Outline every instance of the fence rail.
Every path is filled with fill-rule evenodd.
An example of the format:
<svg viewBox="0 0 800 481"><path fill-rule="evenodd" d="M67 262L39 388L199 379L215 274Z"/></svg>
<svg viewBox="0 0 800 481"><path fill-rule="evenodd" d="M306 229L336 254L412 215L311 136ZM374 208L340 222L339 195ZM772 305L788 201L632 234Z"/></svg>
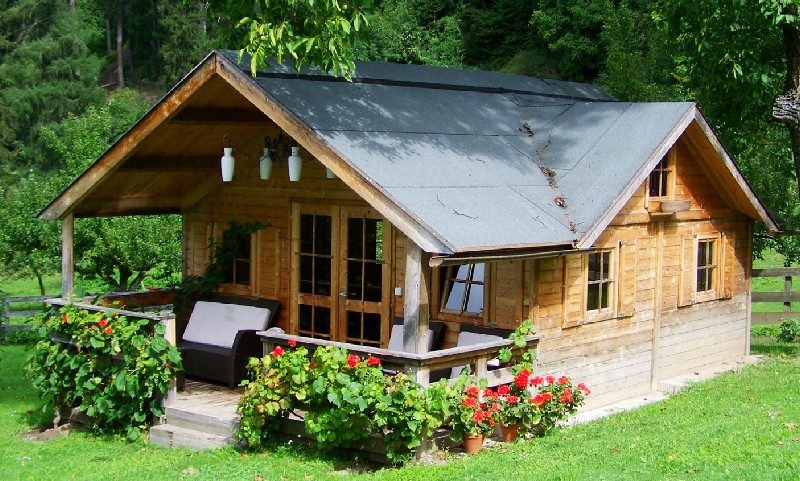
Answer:
<svg viewBox="0 0 800 481"><path fill-rule="evenodd" d="M10 325L10 317L28 317L34 314L44 311L46 308L45 301L54 296L9 296L2 298L3 311L2 314L2 324L0 324L0 332L5 333L17 330L24 330L32 328L29 324ZM22 303L29 303L31 302L41 302L43 307L39 309L18 311L11 311L11 304Z"/></svg>
<svg viewBox="0 0 800 481"><path fill-rule="evenodd" d="M753 269L752 274L752 278L767 278L784 277L784 287L783 291L777 292L753 292L751 296L752 303L778 302L783 303L783 311L758 312L752 312L752 322L755 324L778 324L785 319L800 319L800 312L792 312L792 302L800 302L800 291L793 291L792 281L794 276L800 276L800 268L788 268L779 268Z"/></svg>

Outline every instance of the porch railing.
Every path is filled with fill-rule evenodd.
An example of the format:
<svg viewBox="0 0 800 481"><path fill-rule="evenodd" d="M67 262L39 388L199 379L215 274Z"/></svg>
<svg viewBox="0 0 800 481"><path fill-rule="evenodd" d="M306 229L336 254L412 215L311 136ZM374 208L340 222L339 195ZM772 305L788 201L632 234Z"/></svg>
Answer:
<svg viewBox="0 0 800 481"><path fill-rule="evenodd" d="M290 339L312 350L318 347L331 346L342 348L350 352L363 356L371 355L380 358L382 365L387 368L405 372L414 377L416 381L423 385L428 385L430 381L430 372L469 365L475 367L471 370L475 376L486 378L489 388L514 381L510 367L503 367L492 370L487 369L489 362L497 357L500 349L506 347L510 348L515 356L521 354L524 350L537 348L540 337L535 335L526 337L524 346L520 347L515 346L513 341L507 339L484 343L437 350L419 354L396 351L286 334L279 328L273 328L259 333L264 342L264 353L270 352L276 345L287 346Z"/></svg>

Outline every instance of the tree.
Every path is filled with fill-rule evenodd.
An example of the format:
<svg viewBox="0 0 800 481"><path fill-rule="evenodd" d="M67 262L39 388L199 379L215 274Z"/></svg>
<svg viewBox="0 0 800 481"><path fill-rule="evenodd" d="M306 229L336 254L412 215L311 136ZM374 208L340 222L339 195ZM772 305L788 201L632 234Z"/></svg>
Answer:
<svg viewBox="0 0 800 481"><path fill-rule="evenodd" d="M170 86L201 60L207 54L214 44L207 25L208 7L206 2L194 0L159 0L157 7L161 34L160 42L161 72L166 84Z"/></svg>
<svg viewBox="0 0 800 481"><path fill-rule="evenodd" d="M368 24L367 14L372 4L371 0L353 0L346 2L335 0L262 0L255 2L244 0L227 0L226 11L231 18L240 18L238 26L245 28L244 51L251 55L251 70L254 75L259 67L264 67L269 59L274 58L279 62L290 60L297 70L309 65L316 65L326 72L350 78L354 71L354 43L365 35Z"/></svg>

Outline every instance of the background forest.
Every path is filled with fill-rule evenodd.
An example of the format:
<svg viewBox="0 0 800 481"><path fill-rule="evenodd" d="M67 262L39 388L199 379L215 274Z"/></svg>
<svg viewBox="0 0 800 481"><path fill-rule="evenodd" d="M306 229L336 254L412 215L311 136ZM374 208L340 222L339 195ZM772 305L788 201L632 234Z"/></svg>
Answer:
<svg viewBox="0 0 800 481"><path fill-rule="evenodd" d="M796 227L800 205L792 151L792 129L772 120L772 104L782 92L790 90L795 59L791 39L798 36L795 1L789 0L722 0L710 3L691 0L462 0L378 0L368 3L369 33L357 40L350 53L359 59L499 70L518 74L596 83L620 100L696 100L758 194L792 231ZM43 277L59 273L60 224L36 220L36 214L212 48L242 48L247 36L236 26L259 2L225 0L0 0L0 277L37 277L44 294ZM168 216L77 220L76 225L76 269L90 290L129 289L178 282L180 270L180 219ZM792 235L771 239L757 232L756 254L771 246L786 255L787 264L800 259L800 246Z"/></svg>

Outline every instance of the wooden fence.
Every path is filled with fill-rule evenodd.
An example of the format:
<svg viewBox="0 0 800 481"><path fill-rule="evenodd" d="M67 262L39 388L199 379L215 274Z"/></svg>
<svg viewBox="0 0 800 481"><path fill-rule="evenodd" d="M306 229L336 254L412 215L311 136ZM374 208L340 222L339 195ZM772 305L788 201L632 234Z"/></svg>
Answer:
<svg viewBox="0 0 800 481"><path fill-rule="evenodd" d="M770 268L766 269L753 269L752 274L752 278L765 278L784 277L784 289L779 292L752 292L752 303L764 303L768 302L773 303L778 302L783 303L782 311L760 312L752 312L752 320L753 324L779 324L783 319L794 318L800 319L800 311L792 312L792 302L800 302L800 291L794 291L792 284L793 277L800 276L800 268Z"/></svg>
<svg viewBox="0 0 800 481"><path fill-rule="evenodd" d="M2 324L0 324L0 332L5 333L16 330L24 330L32 328L29 324L10 324L10 317L27 317L41 312L46 309L45 301L54 296L9 296L2 299L3 312L2 313ZM33 302L41 302L41 308L32 310L14 311L11 310L11 305L17 303L30 303Z"/></svg>

